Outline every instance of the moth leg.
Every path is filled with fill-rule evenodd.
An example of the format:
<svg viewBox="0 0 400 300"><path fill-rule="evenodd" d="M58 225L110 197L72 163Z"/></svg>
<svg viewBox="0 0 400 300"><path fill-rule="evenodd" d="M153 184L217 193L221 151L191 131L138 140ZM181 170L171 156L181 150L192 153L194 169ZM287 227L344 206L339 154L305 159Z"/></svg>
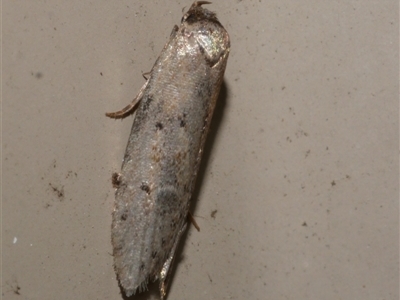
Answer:
<svg viewBox="0 0 400 300"><path fill-rule="evenodd" d="M143 73L142 74L142 75L146 81L147 80L149 79L145 76L149 76L151 73L151 71Z"/></svg>
<svg viewBox="0 0 400 300"><path fill-rule="evenodd" d="M189 211L188 213L188 222L189 220L192 224L197 230L198 231L200 232L200 228L192 214Z"/></svg>
<svg viewBox="0 0 400 300"><path fill-rule="evenodd" d="M119 111L110 113L106 113L106 116L112 118L117 119L124 118L133 113L138 103L139 103L143 96L145 88L146 88L149 81L148 79L143 86L141 88L138 94L128 106Z"/></svg>
<svg viewBox="0 0 400 300"><path fill-rule="evenodd" d="M163 300L166 295L168 286L168 276L170 275L171 267L175 254L176 249L181 236L185 230L187 225L187 223L186 222L179 232L172 249L168 258L165 262L161 270L160 275L160 287L161 300Z"/></svg>

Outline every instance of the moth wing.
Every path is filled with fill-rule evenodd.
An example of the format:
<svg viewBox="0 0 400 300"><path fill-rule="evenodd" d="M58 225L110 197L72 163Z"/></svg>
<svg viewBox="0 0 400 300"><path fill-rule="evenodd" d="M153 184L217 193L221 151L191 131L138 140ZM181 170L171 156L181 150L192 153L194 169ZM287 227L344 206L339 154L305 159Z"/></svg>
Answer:
<svg viewBox="0 0 400 300"><path fill-rule="evenodd" d="M166 187L161 187L154 191L154 204L152 209L148 210L143 210L145 199L134 198L133 195L124 199L129 199L116 206L113 215L112 238L114 252L115 268L121 285L128 297L138 291L140 292L146 290L149 280L154 281L160 278L160 285L161 293L166 290L166 283L175 252L180 236L186 227L187 217L187 201L184 201L175 187L170 186ZM124 185L124 178L122 178L118 191L126 195L127 189ZM128 206L127 201L131 202Z"/></svg>

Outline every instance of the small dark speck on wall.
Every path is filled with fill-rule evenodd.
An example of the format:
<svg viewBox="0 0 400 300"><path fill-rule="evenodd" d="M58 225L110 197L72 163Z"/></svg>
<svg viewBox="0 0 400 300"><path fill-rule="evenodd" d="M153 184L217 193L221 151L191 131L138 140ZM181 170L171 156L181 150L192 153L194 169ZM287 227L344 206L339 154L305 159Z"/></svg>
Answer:
<svg viewBox="0 0 400 300"><path fill-rule="evenodd" d="M33 76L37 79L41 79L43 77L43 73L39 72L33 73L32 71L31 74Z"/></svg>

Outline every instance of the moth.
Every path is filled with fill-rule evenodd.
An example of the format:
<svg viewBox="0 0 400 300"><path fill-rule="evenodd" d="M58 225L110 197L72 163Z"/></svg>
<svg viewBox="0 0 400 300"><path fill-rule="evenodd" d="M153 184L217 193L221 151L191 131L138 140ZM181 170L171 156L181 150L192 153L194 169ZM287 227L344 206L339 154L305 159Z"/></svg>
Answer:
<svg viewBox="0 0 400 300"><path fill-rule="evenodd" d="M115 271L121 287L127 296L146 290L148 282L159 280L162 300L166 295L167 281L179 240L186 227L191 196L193 192L205 141L222 82L230 49L230 40L227 32L217 19L216 14L202 7L208 1L195 1L183 16L179 27L175 25L169 39L151 70L148 78L131 104L120 111L106 114L110 118L123 118L137 110L129 138L120 173L113 174L112 181L116 189L114 210L112 216L112 241Z"/></svg>

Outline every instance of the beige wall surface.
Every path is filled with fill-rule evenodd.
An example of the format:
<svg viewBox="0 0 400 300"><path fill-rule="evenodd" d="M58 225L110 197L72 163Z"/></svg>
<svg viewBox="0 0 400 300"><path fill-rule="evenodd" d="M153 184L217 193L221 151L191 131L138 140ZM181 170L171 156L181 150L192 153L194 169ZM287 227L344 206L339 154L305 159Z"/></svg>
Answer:
<svg viewBox="0 0 400 300"><path fill-rule="evenodd" d="M216 1L206 7L215 12L231 36L231 52L227 67L224 86L214 117L191 210L202 230L197 232L191 225L181 241L168 299L357 299L390 300L399 298L399 158L399 102L399 42L398 1L332 1L294 0ZM113 268L110 228L114 197L110 174L120 169L133 118L116 121L104 117L105 112L118 110L130 102L144 82L141 73L149 71L168 38L174 24L179 24L183 9L190 6L190 1L103 1L18 0L2 2L2 274L1 299L122 299ZM157 284L150 291L132 299L158 299Z"/></svg>

